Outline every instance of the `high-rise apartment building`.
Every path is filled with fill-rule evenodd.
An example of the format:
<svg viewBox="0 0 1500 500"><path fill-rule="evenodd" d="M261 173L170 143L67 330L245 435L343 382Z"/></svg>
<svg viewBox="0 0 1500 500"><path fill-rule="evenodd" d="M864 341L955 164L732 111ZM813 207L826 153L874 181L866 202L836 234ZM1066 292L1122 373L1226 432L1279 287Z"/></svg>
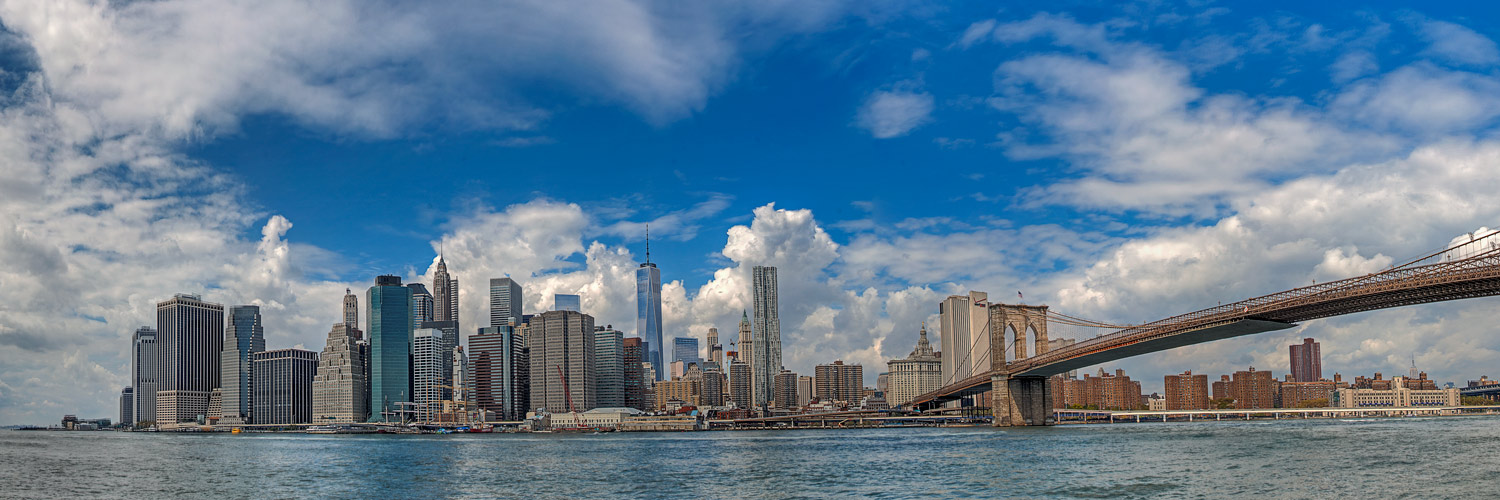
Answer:
<svg viewBox="0 0 1500 500"><path fill-rule="evenodd" d="M369 417L369 399L366 360L360 344L361 332L349 324L344 323L333 325L327 337L326 345L320 356L313 384L313 423L324 424L365 422Z"/></svg>
<svg viewBox="0 0 1500 500"><path fill-rule="evenodd" d="M149 327L141 327L132 334L132 383L134 400L132 405L133 417L125 422L132 424L156 420L157 364L158 349L156 329Z"/></svg>
<svg viewBox="0 0 1500 500"><path fill-rule="evenodd" d="M942 376L943 383L948 384L989 371L991 346L988 324L987 293L972 291L965 295L952 295L940 303L940 329Z"/></svg>
<svg viewBox="0 0 1500 500"><path fill-rule="evenodd" d="M921 395L942 387L942 368L941 357L932 349L923 324L915 349L905 358L888 361L889 377L888 381L889 391L886 395L887 401L894 406L903 405Z"/></svg>
<svg viewBox="0 0 1500 500"><path fill-rule="evenodd" d="M358 305L358 300L356 295L354 295L350 289L346 288L346 294L343 300L343 306L342 310L343 316L343 323L350 325L351 328L358 329L360 324L359 320Z"/></svg>
<svg viewBox="0 0 1500 500"><path fill-rule="evenodd" d="M1212 383L1212 399L1219 400L1228 399L1232 399L1232 381L1228 375L1221 375L1221 379Z"/></svg>
<svg viewBox="0 0 1500 500"><path fill-rule="evenodd" d="M1294 344L1289 346L1290 356L1290 371L1294 382L1315 382L1321 380L1321 367L1320 344L1312 338L1305 338L1301 344Z"/></svg>
<svg viewBox="0 0 1500 500"><path fill-rule="evenodd" d="M1193 374L1190 370L1181 374L1165 376L1165 402L1166 410L1193 410L1206 409L1210 408L1207 374Z"/></svg>
<svg viewBox="0 0 1500 500"><path fill-rule="evenodd" d="M135 414L133 409L134 401L134 392L132 387L126 387L121 390L120 403L119 423L122 425L131 425L134 423L133 419Z"/></svg>
<svg viewBox="0 0 1500 500"><path fill-rule="evenodd" d="M258 424L298 424L313 423L313 386L318 364L318 353L300 349L280 349L254 353L251 357L252 367L253 412L251 419Z"/></svg>
<svg viewBox="0 0 1500 500"><path fill-rule="evenodd" d="M222 402L220 423L230 424L249 422L252 410L251 375L251 355L265 350L265 341L261 315L258 305L230 306L228 313L228 323L225 327L223 349L220 354Z"/></svg>
<svg viewBox="0 0 1500 500"><path fill-rule="evenodd" d="M532 406L556 413L563 413L572 410L583 411L595 408L597 399L596 358L593 316L573 311L549 311L532 317L527 327L525 338L530 357ZM570 396L572 404L571 410L567 401Z"/></svg>
<svg viewBox="0 0 1500 500"><path fill-rule="evenodd" d="M783 369L773 377L772 394L770 406L777 408L796 408L798 399L797 391L799 376L794 372Z"/></svg>
<svg viewBox="0 0 1500 500"><path fill-rule="evenodd" d="M434 302L433 321L448 321L457 322L459 318L459 285L458 280L450 275L443 257L440 252L439 260L433 275L433 282L432 291Z"/></svg>
<svg viewBox="0 0 1500 500"><path fill-rule="evenodd" d="M685 364L697 364L702 365L702 358L700 357L698 339L693 337L675 337L673 340L673 361L680 361Z"/></svg>
<svg viewBox="0 0 1500 500"><path fill-rule="evenodd" d="M554 310L581 312L581 296L576 294L554 294Z"/></svg>
<svg viewBox="0 0 1500 500"><path fill-rule="evenodd" d="M489 412L491 419L511 421L523 420L530 407L530 379L531 369L523 335L513 325L479 328L478 334L469 338L469 364L476 408Z"/></svg>
<svg viewBox="0 0 1500 500"><path fill-rule="evenodd" d="M370 421L391 421L400 419L394 412L401 409L400 403L411 402L411 343L413 332L411 289L402 285L399 277L390 275L376 277L376 284L367 291L368 336L370 345L369 363L370 375Z"/></svg>
<svg viewBox="0 0 1500 500"><path fill-rule="evenodd" d="M797 406L801 407L805 407L810 404L815 394L816 390L815 378L812 376L799 376L797 382Z"/></svg>
<svg viewBox="0 0 1500 500"><path fill-rule="evenodd" d="M625 362L623 333L608 326L595 328L594 334L596 367L596 407L605 408L618 408L626 406L625 388Z"/></svg>
<svg viewBox="0 0 1500 500"><path fill-rule="evenodd" d="M412 326L413 330L421 328L423 323L434 320L435 300L424 284L420 283L411 283L405 286L411 289L412 317Z"/></svg>
<svg viewBox="0 0 1500 500"><path fill-rule="evenodd" d="M816 365L814 378L815 386L814 397L822 401L831 401L849 404L857 404L863 396L863 368L860 364L846 365L840 359L830 364Z"/></svg>
<svg viewBox="0 0 1500 500"><path fill-rule="evenodd" d="M782 368L777 271L776 267L754 266L752 270L752 299L755 316L752 326L753 347L754 351L751 367L752 375L752 395L756 405L763 406L768 405L775 396L770 393L774 390L775 376L780 373Z"/></svg>
<svg viewBox="0 0 1500 500"><path fill-rule="evenodd" d="M522 287L508 276L504 278L491 278L489 284L490 327L506 326L513 323L518 324L523 323L523 309L524 299Z"/></svg>
<svg viewBox="0 0 1500 500"><path fill-rule="evenodd" d="M1258 371L1251 367L1246 371L1237 371L1234 375L1230 389L1231 395L1235 400L1235 409L1273 408L1277 407L1276 402L1277 382L1270 371Z"/></svg>
<svg viewBox="0 0 1500 500"><path fill-rule="evenodd" d="M223 346L224 308L219 304L204 302L198 295L178 294L172 298L157 304L157 370L156 421L158 426L169 429L197 425L198 420L207 416L211 391L221 386L220 355Z"/></svg>
<svg viewBox="0 0 1500 500"><path fill-rule="evenodd" d="M700 403L705 406L714 407L724 406L724 386L726 382L723 373L717 364L709 364L707 368L701 370Z"/></svg>
<svg viewBox="0 0 1500 500"><path fill-rule="evenodd" d="M656 264L649 262L649 242L646 262L640 265L636 272L637 329L637 336L645 341L646 355L645 362L651 363L654 371L654 380L660 381L665 379L666 361L662 353L666 349L662 334L663 330L661 304L661 276Z"/></svg>
<svg viewBox="0 0 1500 500"><path fill-rule="evenodd" d="M730 400L734 402L737 407L746 409L753 408L752 381L751 369L748 363L741 361L734 361L730 363L728 376L730 389Z"/></svg>
<svg viewBox="0 0 1500 500"><path fill-rule="evenodd" d="M647 373L643 368L644 351L642 339L638 337L631 337L622 339L623 347L622 351L625 407L646 411L653 402L647 397L648 389L653 380L649 380L653 375Z"/></svg>

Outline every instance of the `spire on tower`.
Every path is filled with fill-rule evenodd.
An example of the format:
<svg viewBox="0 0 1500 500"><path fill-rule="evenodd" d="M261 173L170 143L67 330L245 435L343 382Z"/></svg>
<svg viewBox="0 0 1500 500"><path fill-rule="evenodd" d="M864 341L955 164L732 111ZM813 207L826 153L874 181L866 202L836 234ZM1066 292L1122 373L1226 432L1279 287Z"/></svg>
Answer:
<svg viewBox="0 0 1500 500"><path fill-rule="evenodd" d="M649 222L645 226L645 257L646 263L650 263L650 257L649 240L650 242L649 233Z"/></svg>

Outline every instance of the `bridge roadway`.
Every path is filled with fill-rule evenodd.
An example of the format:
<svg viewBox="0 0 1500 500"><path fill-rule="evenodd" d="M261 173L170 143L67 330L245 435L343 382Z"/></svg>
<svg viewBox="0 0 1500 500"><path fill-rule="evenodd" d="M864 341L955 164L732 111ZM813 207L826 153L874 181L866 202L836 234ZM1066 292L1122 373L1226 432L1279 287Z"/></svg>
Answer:
<svg viewBox="0 0 1500 500"><path fill-rule="evenodd" d="M1045 377L1124 358L1189 345L1295 327L1302 321L1409 305L1500 295L1500 247L1493 242L1495 232L1401 266L1354 278L1312 285L1205 309L1109 333L1070 346L1007 363L1003 355L993 356L992 369L920 396L907 404L915 409L930 409L960 398L991 391L995 380L1029 380L1028 385L1011 388L1029 396L1046 385ZM1003 328L992 334L992 345L1005 345ZM1020 410L1040 414L1041 407ZM1039 394L1036 401L1029 403L1032 407L1042 403ZM1435 259L1437 263L1417 265L1421 262Z"/></svg>

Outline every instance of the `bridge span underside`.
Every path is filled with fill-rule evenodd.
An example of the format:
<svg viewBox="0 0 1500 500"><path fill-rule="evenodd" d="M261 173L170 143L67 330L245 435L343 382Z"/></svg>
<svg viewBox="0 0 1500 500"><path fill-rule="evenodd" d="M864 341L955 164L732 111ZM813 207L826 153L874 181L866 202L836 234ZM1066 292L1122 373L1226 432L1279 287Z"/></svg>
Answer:
<svg viewBox="0 0 1500 500"><path fill-rule="evenodd" d="M1086 367L1135 356L1191 345L1248 335L1292 328L1298 325L1291 323L1253 318L1246 318L1232 323L1152 338L1122 345L1101 346L1101 348L1049 364L1009 374L1013 377L1028 377L1051 376Z"/></svg>

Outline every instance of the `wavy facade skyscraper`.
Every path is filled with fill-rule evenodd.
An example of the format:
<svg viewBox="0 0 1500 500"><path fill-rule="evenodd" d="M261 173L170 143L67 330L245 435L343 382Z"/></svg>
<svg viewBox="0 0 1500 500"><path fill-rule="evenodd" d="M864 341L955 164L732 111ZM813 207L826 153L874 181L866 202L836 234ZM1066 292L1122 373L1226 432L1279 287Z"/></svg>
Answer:
<svg viewBox="0 0 1500 500"><path fill-rule="evenodd" d="M776 375L780 373L782 368L777 276L777 268L768 266L755 266L752 270L752 284L754 316L752 327L753 351L751 368L753 397L756 406L767 406L774 398L773 393Z"/></svg>

